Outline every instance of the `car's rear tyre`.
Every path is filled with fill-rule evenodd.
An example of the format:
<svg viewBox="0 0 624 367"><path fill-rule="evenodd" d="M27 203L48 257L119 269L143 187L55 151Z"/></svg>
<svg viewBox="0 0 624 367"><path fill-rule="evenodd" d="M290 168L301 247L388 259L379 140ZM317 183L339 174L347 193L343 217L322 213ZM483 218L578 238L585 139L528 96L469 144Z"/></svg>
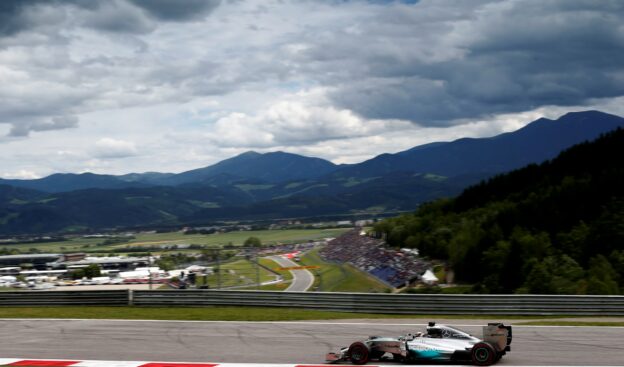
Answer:
<svg viewBox="0 0 624 367"><path fill-rule="evenodd" d="M496 352L492 345L486 342L479 342L472 347L471 354L472 363L479 366L488 366L492 364L496 361Z"/></svg>
<svg viewBox="0 0 624 367"><path fill-rule="evenodd" d="M370 359L370 352L368 347L364 343L360 342L355 342L350 345L349 350L349 355L351 363L358 365L366 364Z"/></svg>

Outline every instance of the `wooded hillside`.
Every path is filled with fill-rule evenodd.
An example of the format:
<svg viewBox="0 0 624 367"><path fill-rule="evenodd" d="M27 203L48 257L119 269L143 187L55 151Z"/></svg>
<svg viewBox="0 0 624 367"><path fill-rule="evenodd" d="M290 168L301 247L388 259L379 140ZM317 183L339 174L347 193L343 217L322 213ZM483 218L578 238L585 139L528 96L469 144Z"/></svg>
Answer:
<svg viewBox="0 0 624 367"><path fill-rule="evenodd" d="M533 165L492 178L468 189L452 200L440 200L424 205L413 214L405 215L378 223L375 230L386 234L390 245L418 248L423 256L447 260L455 272L457 281L475 284L475 291L491 293L510 293L618 294L624 292L624 130L618 129L591 142L577 145L561 153L557 158L539 165Z"/></svg>

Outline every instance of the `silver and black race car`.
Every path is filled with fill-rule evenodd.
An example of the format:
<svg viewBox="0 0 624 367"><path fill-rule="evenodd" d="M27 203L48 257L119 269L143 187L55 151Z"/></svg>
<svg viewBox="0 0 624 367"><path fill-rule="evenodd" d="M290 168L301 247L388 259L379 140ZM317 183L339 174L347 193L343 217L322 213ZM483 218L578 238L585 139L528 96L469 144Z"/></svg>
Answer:
<svg viewBox="0 0 624 367"><path fill-rule="evenodd" d="M437 325L431 321L424 332L397 337L388 337L372 336L361 342L356 342L347 347L341 348L340 353L328 353L325 360L329 363L349 362L361 365L373 360L381 361L386 360L407 363L430 362L436 361L451 362L469 362L481 366L487 366L495 363L509 351L512 338L512 328L501 323L491 323L483 327L483 339L478 338L454 327L443 325Z"/></svg>

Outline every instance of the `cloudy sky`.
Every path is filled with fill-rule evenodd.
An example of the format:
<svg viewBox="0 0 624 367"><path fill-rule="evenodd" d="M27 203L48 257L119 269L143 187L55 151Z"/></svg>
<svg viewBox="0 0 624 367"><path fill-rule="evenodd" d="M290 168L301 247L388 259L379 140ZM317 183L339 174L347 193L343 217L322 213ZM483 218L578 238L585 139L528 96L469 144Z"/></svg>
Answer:
<svg viewBox="0 0 624 367"><path fill-rule="evenodd" d="M126 173L151 171L174 172L205 166L248 150L263 152L280 150L328 159L336 163L355 163L385 152L396 152L420 144L469 136L489 136L519 128L540 116L556 117L568 111L594 109L624 115L624 1L579 0L475 1L434 0L412 1L268 0L0 0L0 178L35 178L58 172Z"/></svg>

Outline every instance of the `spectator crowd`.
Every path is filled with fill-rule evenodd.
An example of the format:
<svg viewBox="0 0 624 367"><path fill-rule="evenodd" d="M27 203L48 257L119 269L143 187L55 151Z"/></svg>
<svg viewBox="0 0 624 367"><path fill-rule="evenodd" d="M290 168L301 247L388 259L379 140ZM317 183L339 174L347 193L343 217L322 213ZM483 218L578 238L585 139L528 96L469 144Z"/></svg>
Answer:
<svg viewBox="0 0 624 367"><path fill-rule="evenodd" d="M413 252L404 251L387 248L383 240L374 238L367 235L360 228L356 228L328 242L327 246L320 250L320 256L326 261L342 263L348 263L372 275L386 283L396 288L404 286L414 281L420 280L421 275L429 268L429 264L420 258Z"/></svg>
<svg viewBox="0 0 624 367"><path fill-rule="evenodd" d="M322 245L326 243L325 241L310 241L306 242L291 244L276 244L264 246L256 249L254 248L245 249L238 254L241 256L247 255L260 256L268 256L276 254L282 254L296 252L306 252L312 249L316 246Z"/></svg>

